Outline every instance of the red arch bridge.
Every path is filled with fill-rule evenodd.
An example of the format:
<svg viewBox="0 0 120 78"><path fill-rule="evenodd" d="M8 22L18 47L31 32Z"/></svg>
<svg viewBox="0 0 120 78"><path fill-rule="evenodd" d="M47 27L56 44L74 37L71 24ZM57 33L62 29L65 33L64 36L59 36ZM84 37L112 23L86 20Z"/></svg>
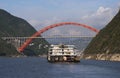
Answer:
<svg viewBox="0 0 120 78"><path fill-rule="evenodd" d="M98 30L97 29L87 25L79 23L73 22L61 22L63 23L59 23L47 26L45 28L41 29L35 33L30 37L2 37L2 39L7 41L7 43L10 43L16 47L16 48L19 52L23 52L26 47L31 43L33 39L38 38L50 38L48 39L53 38L73 38L84 37L82 38L92 37L90 36L83 36L85 35L81 36L74 36L76 35L72 36L58 36L56 37L52 36L48 36L44 37L40 36L43 35L41 34L53 28L61 26L71 26L69 25L84 27L82 28L89 29L91 31L96 33L96 34L100 31Z"/></svg>

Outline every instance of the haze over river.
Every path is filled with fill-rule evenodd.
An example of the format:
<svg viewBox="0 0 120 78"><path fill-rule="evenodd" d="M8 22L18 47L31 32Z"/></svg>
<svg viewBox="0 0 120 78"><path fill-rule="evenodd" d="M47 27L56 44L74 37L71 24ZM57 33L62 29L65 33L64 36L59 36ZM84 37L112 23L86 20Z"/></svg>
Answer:
<svg viewBox="0 0 120 78"><path fill-rule="evenodd" d="M81 60L81 62L79 63L49 63L46 58L38 57L22 57L18 58L4 57L0 57L0 78L120 78L120 62L101 61L89 60Z"/></svg>

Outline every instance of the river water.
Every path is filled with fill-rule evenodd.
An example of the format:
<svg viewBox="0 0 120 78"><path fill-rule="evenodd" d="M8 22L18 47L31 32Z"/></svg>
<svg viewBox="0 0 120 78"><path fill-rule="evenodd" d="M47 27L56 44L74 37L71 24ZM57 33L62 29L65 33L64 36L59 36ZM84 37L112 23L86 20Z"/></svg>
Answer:
<svg viewBox="0 0 120 78"><path fill-rule="evenodd" d="M0 78L120 78L120 62L101 61L89 60L81 60L81 62L79 63L51 63L47 62L46 58L36 57L24 57L16 58L4 57L0 57Z"/></svg>

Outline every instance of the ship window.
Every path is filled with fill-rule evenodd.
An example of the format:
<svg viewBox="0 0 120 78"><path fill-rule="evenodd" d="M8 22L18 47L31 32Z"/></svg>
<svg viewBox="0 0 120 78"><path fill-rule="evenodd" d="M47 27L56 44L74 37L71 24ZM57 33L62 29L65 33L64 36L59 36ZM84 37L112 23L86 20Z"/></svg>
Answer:
<svg viewBox="0 0 120 78"><path fill-rule="evenodd" d="M49 50L52 51L52 49Z"/></svg>

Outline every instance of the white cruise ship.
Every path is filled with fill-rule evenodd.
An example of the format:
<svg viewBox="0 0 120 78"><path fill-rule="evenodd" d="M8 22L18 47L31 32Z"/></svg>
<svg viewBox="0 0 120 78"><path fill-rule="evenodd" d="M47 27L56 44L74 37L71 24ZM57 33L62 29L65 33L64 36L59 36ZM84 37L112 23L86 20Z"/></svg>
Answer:
<svg viewBox="0 0 120 78"><path fill-rule="evenodd" d="M48 57L47 58L49 62L79 62L80 60L80 56L79 58L78 54L77 50L76 50L74 45L65 45L61 44L59 45L51 45L49 48Z"/></svg>

